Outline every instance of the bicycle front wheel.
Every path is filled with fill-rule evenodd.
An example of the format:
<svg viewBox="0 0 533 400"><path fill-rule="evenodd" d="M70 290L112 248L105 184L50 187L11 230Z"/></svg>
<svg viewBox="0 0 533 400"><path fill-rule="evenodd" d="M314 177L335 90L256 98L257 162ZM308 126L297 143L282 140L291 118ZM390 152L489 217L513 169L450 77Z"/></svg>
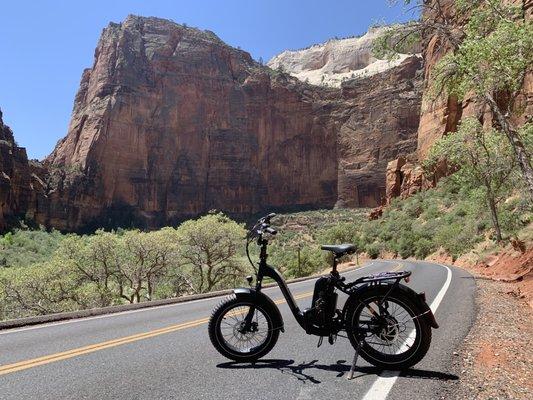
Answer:
<svg viewBox="0 0 533 400"><path fill-rule="evenodd" d="M275 345L279 336L279 327L274 327L273 318L267 307L249 302L239 300L234 296L230 296L215 308L209 322L208 330L211 342L218 352L224 356L235 361L248 362L257 360L267 354ZM245 318L252 312L250 324L246 324Z"/></svg>

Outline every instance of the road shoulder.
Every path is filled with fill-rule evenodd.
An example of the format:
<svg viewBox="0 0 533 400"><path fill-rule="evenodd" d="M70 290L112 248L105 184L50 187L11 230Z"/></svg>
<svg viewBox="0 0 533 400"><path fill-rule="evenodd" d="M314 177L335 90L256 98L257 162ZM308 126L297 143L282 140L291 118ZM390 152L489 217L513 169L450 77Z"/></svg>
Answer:
<svg viewBox="0 0 533 400"><path fill-rule="evenodd" d="M476 278L477 291L476 302L477 313L474 324L463 343L454 354L452 365L452 372L461 377L457 381L447 381L443 386L440 398L479 400L484 399L528 399L533 389L533 382L529 378L533 361L533 311L526 302L514 295L512 284Z"/></svg>

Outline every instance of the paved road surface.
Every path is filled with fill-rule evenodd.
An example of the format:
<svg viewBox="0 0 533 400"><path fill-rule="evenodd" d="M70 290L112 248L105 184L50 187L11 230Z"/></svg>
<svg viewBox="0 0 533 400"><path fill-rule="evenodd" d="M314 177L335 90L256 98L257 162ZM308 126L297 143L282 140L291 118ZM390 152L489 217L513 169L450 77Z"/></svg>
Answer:
<svg viewBox="0 0 533 400"><path fill-rule="evenodd" d="M409 286L419 291L425 291L441 328L433 331L432 346L425 359L411 370L398 376L389 372L376 370L361 359L355 380L346 380L354 350L347 340L340 338L333 347L326 342L317 349L317 338L305 334L297 324L285 303L279 305L285 321L285 330L273 351L262 361L255 365L230 363L213 349L207 335L207 318L219 299L206 299L191 302L0 332L0 399L234 399L324 399L335 398L366 399L435 399L442 381L459 378L447 373L453 351L466 335L473 319L475 282L464 270L424 262L404 261L374 261L362 268L345 274L348 279L387 270L409 269L414 272ZM309 305L314 284L313 280L289 285L302 309ZM264 291L275 300L283 298L276 287Z"/></svg>

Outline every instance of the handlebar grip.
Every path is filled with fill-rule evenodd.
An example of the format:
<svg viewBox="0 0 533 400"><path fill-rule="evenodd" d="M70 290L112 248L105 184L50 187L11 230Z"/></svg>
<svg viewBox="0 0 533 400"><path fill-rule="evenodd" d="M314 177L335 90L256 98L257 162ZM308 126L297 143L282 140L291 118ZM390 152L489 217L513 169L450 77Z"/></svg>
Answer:
<svg viewBox="0 0 533 400"><path fill-rule="evenodd" d="M271 213L266 216L262 218L263 221L267 223L269 223L272 218L276 216L276 214L275 213Z"/></svg>

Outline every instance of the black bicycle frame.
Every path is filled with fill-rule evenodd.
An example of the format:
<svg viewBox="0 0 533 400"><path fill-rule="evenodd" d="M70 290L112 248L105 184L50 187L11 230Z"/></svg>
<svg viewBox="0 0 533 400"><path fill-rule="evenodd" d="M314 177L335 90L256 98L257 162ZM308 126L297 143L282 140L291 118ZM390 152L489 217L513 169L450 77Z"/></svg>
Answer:
<svg viewBox="0 0 533 400"><path fill-rule="evenodd" d="M261 238L257 240L261 248L260 253L260 260L257 275L256 288L255 286L256 291L260 292L262 288L262 282L265 276L273 279L278 285L292 313L300 326L304 327L303 314L299 308L282 275L273 267L267 264L267 251L268 241L265 239Z"/></svg>
<svg viewBox="0 0 533 400"><path fill-rule="evenodd" d="M257 242L260 247L260 258L255 289L257 292L261 292L263 279L266 277L272 278L278 285L292 313L300 326L309 333L312 333L320 336L325 334L324 330L309 327L303 313L298 306L282 275L273 267L267 264L267 260L268 256L267 251L268 241L261 236L258 238ZM390 273L369 277L363 277L344 285L344 278L339 275L337 268L338 258L334 256L332 270L329 276L331 285L348 295L352 295L357 285L362 284L378 284L384 281L393 281L388 292L380 301L378 306L381 310L383 304L387 299L389 295L399 284L400 280L409 276L411 272L405 271L392 274ZM246 327L250 326L255 309L251 307L248 314L245 319Z"/></svg>

